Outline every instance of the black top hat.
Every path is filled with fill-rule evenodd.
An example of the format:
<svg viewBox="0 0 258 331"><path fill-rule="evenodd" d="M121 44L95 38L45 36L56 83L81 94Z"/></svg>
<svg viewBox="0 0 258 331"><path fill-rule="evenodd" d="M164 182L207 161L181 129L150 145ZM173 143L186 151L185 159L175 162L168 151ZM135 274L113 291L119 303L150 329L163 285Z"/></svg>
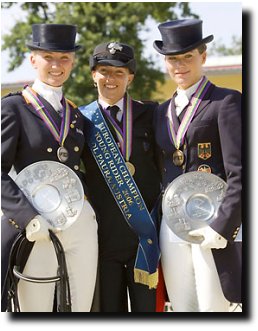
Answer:
<svg viewBox="0 0 258 331"><path fill-rule="evenodd" d="M132 47L126 44L121 43L117 42L109 42L107 43L102 43L95 47L93 54L90 58L89 65L90 63L90 69L93 70L97 64L119 67L124 67L129 68L130 72L135 73L136 69L136 61L134 57L134 51Z"/></svg>
<svg viewBox="0 0 258 331"><path fill-rule="evenodd" d="M203 44L211 42L213 39L213 34L205 38L202 37L202 21L197 19L183 19L181 20L175 20L163 23L158 26L162 37L162 41L155 40L153 45L156 50L160 53L164 55L172 55L181 54L194 49Z"/></svg>
<svg viewBox="0 0 258 331"><path fill-rule="evenodd" d="M45 50L55 52L72 52L76 51L82 47L79 45L75 45L76 31L76 25L58 24L32 24L32 34L33 38L32 42L28 42L27 45L31 50Z"/></svg>

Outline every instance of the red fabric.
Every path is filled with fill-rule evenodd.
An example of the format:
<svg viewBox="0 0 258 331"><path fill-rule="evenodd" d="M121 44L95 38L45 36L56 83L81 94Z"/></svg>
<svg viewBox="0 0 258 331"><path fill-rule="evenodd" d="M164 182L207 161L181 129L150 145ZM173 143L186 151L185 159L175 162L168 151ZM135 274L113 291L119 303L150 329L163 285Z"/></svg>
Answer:
<svg viewBox="0 0 258 331"><path fill-rule="evenodd" d="M167 296L165 284L163 274L161 265L159 265L159 280L156 292L156 312L164 312L164 309Z"/></svg>

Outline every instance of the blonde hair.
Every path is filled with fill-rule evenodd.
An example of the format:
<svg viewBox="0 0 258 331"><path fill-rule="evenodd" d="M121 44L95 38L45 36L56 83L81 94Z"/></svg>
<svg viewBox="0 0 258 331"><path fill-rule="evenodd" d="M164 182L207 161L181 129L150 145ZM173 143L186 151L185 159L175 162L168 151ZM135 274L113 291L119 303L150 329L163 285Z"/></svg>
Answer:
<svg viewBox="0 0 258 331"><path fill-rule="evenodd" d="M197 49L201 55L203 53L207 50L207 45L205 44L201 44L198 48L197 46Z"/></svg>

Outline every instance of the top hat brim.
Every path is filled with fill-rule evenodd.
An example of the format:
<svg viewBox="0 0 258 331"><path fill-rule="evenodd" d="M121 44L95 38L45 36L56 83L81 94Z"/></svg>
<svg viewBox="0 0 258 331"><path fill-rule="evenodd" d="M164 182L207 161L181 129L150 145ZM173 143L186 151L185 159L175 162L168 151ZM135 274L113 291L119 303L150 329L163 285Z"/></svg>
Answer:
<svg viewBox="0 0 258 331"><path fill-rule="evenodd" d="M174 47L171 46L173 45L164 46L163 41L159 41L159 40L154 41L153 46L160 54L167 55L175 55L182 54L194 49L203 44L205 44L211 42L214 38L213 34L197 42L182 48L178 49Z"/></svg>
<svg viewBox="0 0 258 331"><path fill-rule="evenodd" d="M62 47L54 46L50 47L52 46L41 44L43 45L39 45L32 43L28 42L27 44L26 42L27 47L31 50L41 50L53 52L75 52L82 48L82 46L80 45L75 45L75 47L71 48L66 48L66 49Z"/></svg>

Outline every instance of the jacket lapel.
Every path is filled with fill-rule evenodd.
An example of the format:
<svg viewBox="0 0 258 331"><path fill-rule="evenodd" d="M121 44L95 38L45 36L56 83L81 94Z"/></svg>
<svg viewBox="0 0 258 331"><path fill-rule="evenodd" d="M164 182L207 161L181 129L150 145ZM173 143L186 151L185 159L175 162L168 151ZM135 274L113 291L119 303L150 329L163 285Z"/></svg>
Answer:
<svg viewBox="0 0 258 331"><path fill-rule="evenodd" d="M55 123L56 123L58 127L60 127L62 119L55 109L53 108L51 104L42 97L39 94L38 96L40 100L43 104L50 115L53 119Z"/></svg>
<svg viewBox="0 0 258 331"><path fill-rule="evenodd" d="M176 108L174 98L175 100L175 94L172 98L172 99L167 100L163 105L161 109L163 113L163 117L165 120L165 125L167 128L167 121L169 121L169 117L168 115L170 111L171 113L171 115L175 132L177 132L180 125L180 121L177 116L176 113Z"/></svg>
<svg viewBox="0 0 258 331"><path fill-rule="evenodd" d="M210 102L210 95L214 87L213 83L209 88L205 95L196 112L192 120L193 122L195 119L204 109ZM179 116L179 118L180 122L181 122L184 116L187 109L187 106L181 113ZM173 119L174 121L174 118Z"/></svg>
<svg viewBox="0 0 258 331"><path fill-rule="evenodd" d="M175 97L175 95L174 95L171 100L171 102L169 106L167 107L169 107L168 111L171 111L171 114L172 118L175 131L176 132L177 132L180 125L180 119L176 114Z"/></svg>
<svg viewBox="0 0 258 331"><path fill-rule="evenodd" d="M144 105L144 104L139 103L133 100L132 101L132 108L133 118L133 122L143 113L145 112L147 108Z"/></svg>
<svg viewBox="0 0 258 331"><path fill-rule="evenodd" d="M214 88L214 84L210 84L212 85L208 88L208 90L205 95L196 112L194 116L193 120L203 111L210 102L210 96Z"/></svg>
<svg viewBox="0 0 258 331"><path fill-rule="evenodd" d="M44 98L37 94L38 97L40 101L41 101L45 108L51 116L58 127L60 127L62 119L61 118L55 110L50 103L47 102ZM41 117L31 104L26 100L25 101L27 105L27 109L32 112L32 113L43 121Z"/></svg>

